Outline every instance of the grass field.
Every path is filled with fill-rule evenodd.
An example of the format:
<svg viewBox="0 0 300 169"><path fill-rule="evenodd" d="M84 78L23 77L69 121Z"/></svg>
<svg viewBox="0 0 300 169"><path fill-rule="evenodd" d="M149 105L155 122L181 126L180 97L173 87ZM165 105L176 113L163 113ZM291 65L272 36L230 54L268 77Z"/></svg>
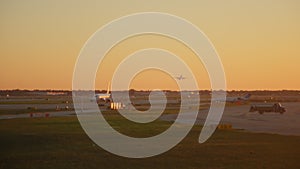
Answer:
<svg viewBox="0 0 300 169"><path fill-rule="evenodd" d="M96 146L88 137L81 128L76 117L63 117L58 118L40 118L24 119L0 120L0 168L7 169L18 168L27 169L63 169L71 168L76 169L103 168L107 169L112 168L126 168L130 169L139 168L207 168L211 169L218 168L252 168L300 168L300 137L292 136L285 136L266 134L256 134L244 132L240 130L218 130L204 145L197 142L201 128L198 126L194 127L188 136L178 145L166 153L154 157L143 159L130 159L113 155ZM112 126L118 128L121 132L139 137L144 137L154 135L167 128L171 124L167 122L156 121L154 125L139 127L138 125L130 123L116 115L106 116Z"/></svg>

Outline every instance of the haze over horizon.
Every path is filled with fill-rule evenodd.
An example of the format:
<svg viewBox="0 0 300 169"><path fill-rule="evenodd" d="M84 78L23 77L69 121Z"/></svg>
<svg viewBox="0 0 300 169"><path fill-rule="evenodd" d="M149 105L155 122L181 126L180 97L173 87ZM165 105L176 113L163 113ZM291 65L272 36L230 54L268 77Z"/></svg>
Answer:
<svg viewBox="0 0 300 169"><path fill-rule="evenodd" d="M210 1L183 1L177 0L157 1L132 1L128 2L116 0L102 2L98 1L85 2L81 1L37 1L33 0L17 1L2 0L0 4L0 19L1 23L0 34L0 76L1 80L0 89L58 89L71 90L73 73L75 63L81 49L90 36L102 26L119 17L139 12L161 12L173 14L186 19L200 28L208 37L215 47L223 64L226 76L228 90L300 90L300 72L299 68L300 58L300 1L292 0L285 1L275 0L268 0L244 2L236 0L214 2ZM107 55L99 67L95 84L97 90L106 90L114 70L124 57L137 50L152 47L162 48L171 51L179 56L191 67L199 85L200 90L210 89L209 78L202 64L189 49L174 39L160 36L144 35L129 38L115 46ZM142 90L159 88L164 89L177 90L176 81L171 77L180 76L182 72L172 75L154 70L148 70L138 74L131 84L131 88Z"/></svg>

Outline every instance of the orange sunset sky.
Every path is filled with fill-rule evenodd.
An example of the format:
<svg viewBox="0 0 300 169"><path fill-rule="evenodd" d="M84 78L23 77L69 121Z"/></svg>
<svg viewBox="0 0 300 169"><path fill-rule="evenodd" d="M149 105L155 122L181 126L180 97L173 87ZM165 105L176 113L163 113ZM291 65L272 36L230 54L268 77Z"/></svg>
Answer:
<svg viewBox="0 0 300 169"><path fill-rule="evenodd" d="M62 1L56 0L50 1L26 0L22 1L12 0L0 0L0 80L1 78L0 89L71 89L73 72L76 60L82 47L91 35L102 26L119 17L139 12L161 12L173 14L186 19L201 29L208 37L214 45L223 64L226 76L228 90L263 90L267 89L274 90L289 89L296 90L300 89L300 0L260 0L242 1L238 0L216 1L207 0L203 1L194 0L188 1L176 0L154 1L128 0L92 1L66 0ZM192 52L179 42L170 38L152 35L145 35L129 38L118 44L107 54L98 71L96 83L96 89L106 89L116 65L125 57L136 50L152 47L162 48L173 52L179 56L189 65L197 79L200 89L210 89L210 83L206 72L201 63ZM144 89L159 88L172 90L177 88L175 81L172 77L181 75L170 75L154 70L149 70L138 74L132 82L131 87L137 89Z"/></svg>

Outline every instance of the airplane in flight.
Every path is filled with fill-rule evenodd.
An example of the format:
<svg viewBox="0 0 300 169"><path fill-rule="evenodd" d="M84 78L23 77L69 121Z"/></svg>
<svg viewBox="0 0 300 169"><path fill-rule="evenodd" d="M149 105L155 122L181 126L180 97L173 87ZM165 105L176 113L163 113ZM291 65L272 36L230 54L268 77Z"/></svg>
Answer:
<svg viewBox="0 0 300 169"><path fill-rule="evenodd" d="M242 97L227 97L226 100L217 100L219 99L215 100L213 100L211 101L218 102L223 102L236 103L240 103L246 101L248 101L250 99L251 95L252 94L248 94Z"/></svg>
<svg viewBox="0 0 300 169"><path fill-rule="evenodd" d="M176 76L174 77L178 80L183 80L187 78L181 75L180 76Z"/></svg>

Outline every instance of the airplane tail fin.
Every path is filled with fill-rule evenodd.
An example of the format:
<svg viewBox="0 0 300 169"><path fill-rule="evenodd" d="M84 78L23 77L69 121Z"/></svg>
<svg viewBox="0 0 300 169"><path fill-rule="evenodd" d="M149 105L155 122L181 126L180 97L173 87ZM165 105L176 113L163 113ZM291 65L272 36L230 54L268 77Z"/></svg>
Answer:
<svg viewBox="0 0 300 169"><path fill-rule="evenodd" d="M109 94L110 90L110 81L108 84L107 90L107 94Z"/></svg>
<svg viewBox="0 0 300 169"><path fill-rule="evenodd" d="M243 98L248 99L251 97L251 94L248 94Z"/></svg>

